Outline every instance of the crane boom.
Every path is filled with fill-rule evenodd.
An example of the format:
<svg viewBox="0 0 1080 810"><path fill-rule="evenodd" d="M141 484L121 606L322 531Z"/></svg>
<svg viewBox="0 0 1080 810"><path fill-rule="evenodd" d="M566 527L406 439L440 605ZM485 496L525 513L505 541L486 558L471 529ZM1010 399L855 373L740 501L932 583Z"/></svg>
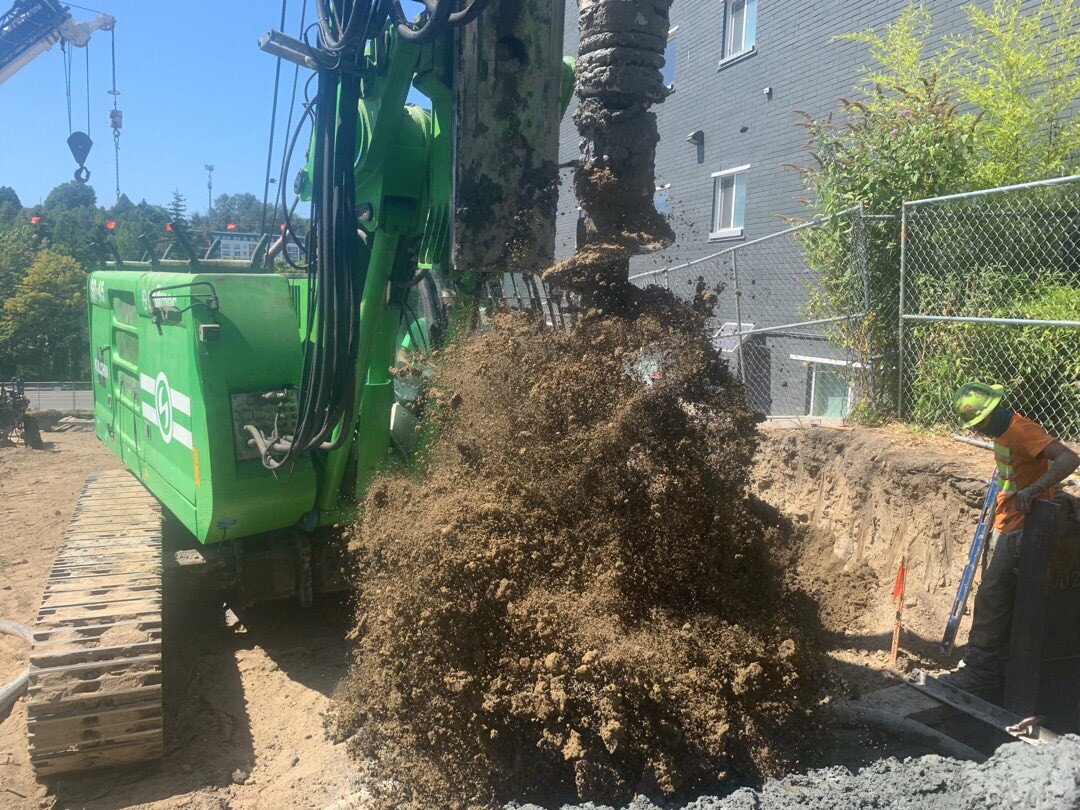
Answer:
<svg viewBox="0 0 1080 810"><path fill-rule="evenodd" d="M73 19L67 9L54 0L17 0L10 10L0 17L0 85L39 55L49 50L62 39L74 46L85 47L96 30L112 30L115 25L115 18L107 14L99 14L87 22L78 22Z"/></svg>

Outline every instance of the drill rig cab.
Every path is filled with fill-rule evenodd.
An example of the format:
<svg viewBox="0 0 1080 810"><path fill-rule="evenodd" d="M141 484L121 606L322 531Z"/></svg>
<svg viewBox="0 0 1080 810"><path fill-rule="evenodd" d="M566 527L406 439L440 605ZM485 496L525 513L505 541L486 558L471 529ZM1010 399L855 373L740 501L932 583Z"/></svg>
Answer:
<svg viewBox="0 0 1080 810"><path fill-rule="evenodd" d="M426 11L410 22L396 1L320 0L317 46L272 32L262 39L264 49L316 71L318 90L304 112L312 120L312 137L298 187L313 202L306 273L276 274L263 246L250 263L198 257L179 225L173 235L185 258L110 262L89 277L89 321L96 435L121 459L126 470L89 479L54 566L35 628L28 711L32 762L45 776L155 758L161 753L161 571L174 567L226 571L239 603L295 594L305 603L314 591L339 585L338 545L328 527L350 522L375 470L386 461L395 434L403 447L416 432L412 417L398 400L391 370L401 346L428 340L442 289L456 288L458 318L469 321L472 295L489 274L545 267L553 255L559 122L572 90L572 67L562 59L563 4L554 0L425 0ZM159 510L184 527L182 548L172 548L161 530ZM404 103L411 86L430 98L430 110Z"/></svg>

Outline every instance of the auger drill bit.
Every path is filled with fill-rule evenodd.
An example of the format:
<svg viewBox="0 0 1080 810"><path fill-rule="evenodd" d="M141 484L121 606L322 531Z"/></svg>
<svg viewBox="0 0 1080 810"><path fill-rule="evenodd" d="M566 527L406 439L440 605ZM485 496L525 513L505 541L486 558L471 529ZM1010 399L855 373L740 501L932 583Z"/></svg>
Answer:
<svg viewBox="0 0 1080 810"><path fill-rule="evenodd" d="M619 307L630 296L629 261L631 255L661 249L675 241L670 227L654 206L655 179L654 174L655 148L659 139L652 105L663 101L668 93L661 75L668 32L670 0L579 0L580 51L577 64L576 91L580 102L573 118L581 137L579 163L574 176L574 190L584 214L584 244L579 246L579 254L549 271L548 278L581 293L589 304Z"/></svg>

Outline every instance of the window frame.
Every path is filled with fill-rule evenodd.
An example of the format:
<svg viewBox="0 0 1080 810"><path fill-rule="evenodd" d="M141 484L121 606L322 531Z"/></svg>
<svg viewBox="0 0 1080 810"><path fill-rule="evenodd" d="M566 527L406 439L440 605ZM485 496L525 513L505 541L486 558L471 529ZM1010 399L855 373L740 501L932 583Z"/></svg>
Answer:
<svg viewBox="0 0 1080 810"><path fill-rule="evenodd" d="M737 192L737 174L748 174L752 164L739 166L711 173L712 184L712 207L710 223L709 241L714 241L743 238L745 226L745 203L746 181L744 181L744 200L743 223L736 227L733 220L732 226L727 228L717 227L721 224L719 220L722 209L722 204L719 198L720 182L723 178L731 176L735 178L731 189L734 196ZM734 221L735 200L733 195L732 203L732 218Z"/></svg>
<svg viewBox="0 0 1080 810"><path fill-rule="evenodd" d="M742 47L737 51L732 51L732 39L734 32L732 17L733 7L735 0L724 0L724 26L720 67L740 60L756 52L756 34L757 0L743 0ZM747 21L749 17L749 7L752 2L754 9L754 21L753 42L748 46L746 45L747 33Z"/></svg>

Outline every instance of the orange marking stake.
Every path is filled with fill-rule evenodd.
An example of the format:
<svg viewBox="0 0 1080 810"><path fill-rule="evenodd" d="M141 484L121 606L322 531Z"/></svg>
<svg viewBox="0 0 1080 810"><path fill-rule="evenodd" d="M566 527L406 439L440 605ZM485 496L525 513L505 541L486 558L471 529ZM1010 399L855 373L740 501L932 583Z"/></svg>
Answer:
<svg viewBox="0 0 1080 810"><path fill-rule="evenodd" d="M890 665L895 666L897 662L899 641L902 628L902 615L904 604L906 569L906 556L902 556L898 569L892 592L892 598L895 608L895 615L894 628L890 652Z"/></svg>

